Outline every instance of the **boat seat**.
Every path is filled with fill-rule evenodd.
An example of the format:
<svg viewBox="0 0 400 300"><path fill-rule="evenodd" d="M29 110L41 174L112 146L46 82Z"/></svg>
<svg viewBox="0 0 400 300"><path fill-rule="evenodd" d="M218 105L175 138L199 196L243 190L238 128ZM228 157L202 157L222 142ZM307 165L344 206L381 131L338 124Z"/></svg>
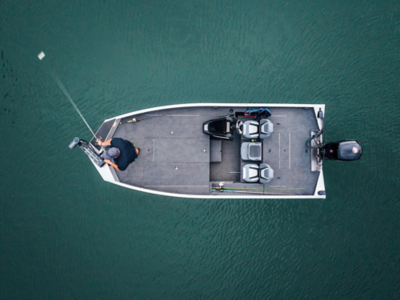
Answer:
<svg viewBox="0 0 400 300"><path fill-rule="evenodd" d="M265 184L268 183L273 179L274 175L274 170L268 165L269 164L263 163L259 165L255 164L245 164L242 169L242 181L251 183L260 182L261 184Z"/></svg>
<svg viewBox="0 0 400 300"><path fill-rule="evenodd" d="M243 132L242 134L244 138L251 139L257 139L259 136L259 122L254 120L250 120L243 122Z"/></svg>
<svg viewBox="0 0 400 300"><path fill-rule="evenodd" d="M241 146L241 156L242 160L262 161L262 143L258 142L243 142Z"/></svg>
<svg viewBox="0 0 400 300"><path fill-rule="evenodd" d="M243 125L243 129L242 127L243 132L242 134L244 138L249 139L258 139L256 138L264 139L269 137L273 131L273 123L268 119L261 119L260 122L253 120L249 120L244 122Z"/></svg>
<svg viewBox="0 0 400 300"><path fill-rule="evenodd" d="M270 120L266 119L261 119L260 122L260 139L264 139L269 137L273 131L273 124Z"/></svg>
<svg viewBox="0 0 400 300"><path fill-rule="evenodd" d="M244 182L248 182L253 183L258 182L260 178L259 175L259 166L256 164L247 164L243 166L242 173L242 178Z"/></svg>
<svg viewBox="0 0 400 300"><path fill-rule="evenodd" d="M260 183L265 184L269 182L273 179L274 175L274 171L268 164L264 163L260 164Z"/></svg>

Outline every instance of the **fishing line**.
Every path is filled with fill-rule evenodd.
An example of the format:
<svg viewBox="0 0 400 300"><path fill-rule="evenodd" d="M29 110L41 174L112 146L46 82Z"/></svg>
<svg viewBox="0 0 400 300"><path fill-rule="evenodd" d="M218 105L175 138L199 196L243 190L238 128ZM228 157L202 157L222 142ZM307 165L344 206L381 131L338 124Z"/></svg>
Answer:
<svg viewBox="0 0 400 300"><path fill-rule="evenodd" d="M68 99L73 106L90 131L96 139L98 139L97 137L85 119L78 108L73 100L62 83L61 82L58 77L53 74L53 77L57 84Z"/></svg>

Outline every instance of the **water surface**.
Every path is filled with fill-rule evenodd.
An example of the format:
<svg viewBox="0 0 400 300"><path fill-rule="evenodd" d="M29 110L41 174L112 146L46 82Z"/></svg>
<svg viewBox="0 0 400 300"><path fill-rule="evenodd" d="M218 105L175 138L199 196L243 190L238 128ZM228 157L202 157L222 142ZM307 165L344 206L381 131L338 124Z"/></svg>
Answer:
<svg viewBox="0 0 400 300"><path fill-rule="evenodd" d="M93 1L5 1L0 2L0 126L1 146L0 299L13 299L341 299L360 298L391 299L400 297L399 193L400 65L400 4L396 1L245 1L241 0L185 1L157 0L121 2ZM326 104L326 141L354 138L362 142L365 154L361 161L349 164L328 162L324 166L327 200L212 200L171 198L141 193L105 183L85 155L78 150L70 151L67 146L76 135L89 140L90 133L53 79L52 73L59 77L91 126L98 129L104 119L129 112L161 105L200 102L249 102ZM47 56L41 61L36 57L43 50Z"/></svg>

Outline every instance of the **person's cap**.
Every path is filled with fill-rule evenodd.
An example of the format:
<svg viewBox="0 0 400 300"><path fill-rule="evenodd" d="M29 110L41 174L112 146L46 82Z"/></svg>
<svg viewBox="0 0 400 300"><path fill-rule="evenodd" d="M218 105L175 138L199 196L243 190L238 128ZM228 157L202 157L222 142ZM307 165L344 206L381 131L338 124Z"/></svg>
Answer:
<svg viewBox="0 0 400 300"><path fill-rule="evenodd" d="M119 155L119 150L117 149L119 148L113 147L109 149L102 155L103 158L107 160L111 160L111 158L114 158Z"/></svg>

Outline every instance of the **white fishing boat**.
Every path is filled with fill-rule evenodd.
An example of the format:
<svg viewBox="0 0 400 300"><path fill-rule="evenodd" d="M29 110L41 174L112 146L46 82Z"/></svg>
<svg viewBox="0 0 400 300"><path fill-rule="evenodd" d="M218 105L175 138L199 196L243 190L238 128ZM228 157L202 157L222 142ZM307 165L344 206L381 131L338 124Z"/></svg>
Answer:
<svg viewBox="0 0 400 300"><path fill-rule="evenodd" d="M132 141L141 151L135 161L124 171L118 171L104 163L101 153L106 149L97 146L95 137L89 143L76 137L70 145L71 149L78 145L86 152L101 176L105 181L134 190L165 196L192 198L326 198L323 168L323 161L328 160L352 161L361 158L362 150L360 143L352 140L324 144L323 140L325 105L273 104L249 104L197 103L157 107L133 112L105 120L95 135L103 141L117 137Z"/></svg>

